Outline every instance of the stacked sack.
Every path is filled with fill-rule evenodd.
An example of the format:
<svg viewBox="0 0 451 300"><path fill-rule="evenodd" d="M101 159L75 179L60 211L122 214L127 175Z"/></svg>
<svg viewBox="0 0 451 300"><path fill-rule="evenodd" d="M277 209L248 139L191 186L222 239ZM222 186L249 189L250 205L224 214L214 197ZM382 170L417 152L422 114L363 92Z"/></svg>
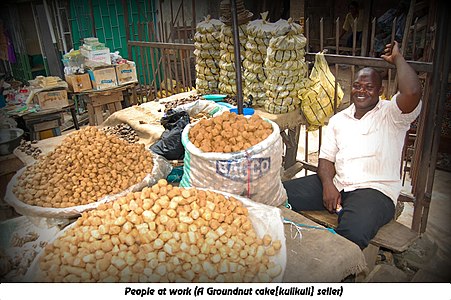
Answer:
<svg viewBox="0 0 451 300"><path fill-rule="evenodd" d="M216 19L212 19L208 16L196 26L196 33L194 37L195 45L194 55L196 56L196 88L199 94L203 94L214 93L218 91L219 75L220 47L220 33L223 23Z"/></svg>
<svg viewBox="0 0 451 300"><path fill-rule="evenodd" d="M232 27L227 25L223 25L221 29L221 33L220 38L221 41L220 46L221 49L220 54L220 60L219 65L220 71L219 84L219 88L220 92L226 94L230 96L235 96L237 92L236 87L235 59L234 54L234 49L233 32ZM247 39L246 30L247 24L243 24L238 26L240 46L241 61L243 61L245 52L245 47Z"/></svg>
<svg viewBox="0 0 451 300"><path fill-rule="evenodd" d="M269 12L261 13L262 19L251 21L247 27L247 38L245 57L243 64L245 70L244 73L245 85L243 89L245 97L251 95L254 100L254 104L258 106L264 106L266 98L266 89L264 83L266 79L266 74L264 66L265 64L267 50L270 40L273 36L275 29L275 25L266 21L268 13Z"/></svg>
<svg viewBox="0 0 451 300"><path fill-rule="evenodd" d="M265 82L266 94L268 98L265 102L265 110L271 113L276 114L287 113L294 110L299 107L300 103L298 92L304 85L307 72L307 66L305 62L305 53L306 39L302 33L302 26L294 23L291 18L288 21L280 20L275 23L278 28L284 28L287 22L290 29L285 35L273 37L270 41L265 62L265 68L267 71L267 78Z"/></svg>

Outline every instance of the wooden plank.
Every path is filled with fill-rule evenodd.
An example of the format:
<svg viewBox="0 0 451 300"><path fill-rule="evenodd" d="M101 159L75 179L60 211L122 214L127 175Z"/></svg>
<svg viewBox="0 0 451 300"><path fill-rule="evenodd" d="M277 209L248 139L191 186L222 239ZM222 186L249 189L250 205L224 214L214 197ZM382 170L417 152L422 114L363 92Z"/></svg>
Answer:
<svg viewBox="0 0 451 300"><path fill-rule="evenodd" d="M91 102L94 107L104 105L109 103L113 103L119 101L121 101L123 98L122 91L123 89L117 91L108 93L107 95L100 95L92 96L91 98Z"/></svg>
<svg viewBox="0 0 451 300"><path fill-rule="evenodd" d="M393 220L379 229L377 235L369 242L373 245L383 247L399 253L404 251L419 237L417 233L413 231L404 225ZM338 225L338 215L329 213L326 209L323 211L302 211L301 214L314 221L324 226L335 229Z"/></svg>
<svg viewBox="0 0 451 300"><path fill-rule="evenodd" d="M173 43L155 42L151 42L133 41L129 41L130 44L134 46L145 47L150 47L164 49L168 49L166 48L173 49L179 49L190 50L194 51L195 49L194 44Z"/></svg>
<svg viewBox="0 0 451 300"><path fill-rule="evenodd" d="M358 274L357 275L355 279L356 282L368 282L368 277L371 273L371 272L375 267L376 262L378 253L379 251L379 247L372 244L369 244L366 248L362 250L362 252L365 258L365 260L367 264L367 268L362 272Z"/></svg>
<svg viewBox="0 0 451 300"><path fill-rule="evenodd" d="M299 162L296 162L296 163L284 171L282 178L282 181L286 181L291 179L299 172L303 169L303 164Z"/></svg>
<svg viewBox="0 0 451 300"><path fill-rule="evenodd" d="M122 110L122 106L120 101L116 102L114 104L116 108L116 111Z"/></svg>
<svg viewBox="0 0 451 300"><path fill-rule="evenodd" d="M341 64L345 64L370 67L381 68L396 69L395 65L393 65L385 61L381 58L377 58L356 56L351 56L331 54L324 54L325 57L328 63L332 64L336 63ZM415 71L420 72L432 72L433 64L430 62L406 61ZM306 53L305 57L307 61L315 61L315 53Z"/></svg>
<svg viewBox="0 0 451 300"><path fill-rule="evenodd" d="M189 86L192 87L193 87L193 82L191 72L191 54L193 50L186 50L187 55L186 56L188 64L187 68L188 70L188 76Z"/></svg>
<svg viewBox="0 0 451 300"><path fill-rule="evenodd" d="M110 115L114 113L116 110L115 104L113 103L109 103L107 104Z"/></svg>
<svg viewBox="0 0 451 300"><path fill-rule="evenodd" d="M419 238L419 234L402 224L395 221L392 221L382 227L378 232L371 242L372 244L386 248L399 253L405 251L415 240Z"/></svg>
<svg viewBox="0 0 451 300"><path fill-rule="evenodd" d="M335 229L338 225L338 216L335 214L330 213L326 210L322 210L320 211L301 211L300 213L306 217L324 226Z"/></svg>
<svg viewBox="0 0 451 300"><path fill-rule="evenodd" d="M94 107L94 113L95 121L95 125L101 125L99 124L103 123L103 111L102 106L98 106Z"/></svg>
<svg viewBox="0 0 451 300"><path fill-rule="evenodd" d="M88 114L89 120L89 124L90 126L94 126L95 124L95 114L92 104L88 102L87 105Z"/></svg>

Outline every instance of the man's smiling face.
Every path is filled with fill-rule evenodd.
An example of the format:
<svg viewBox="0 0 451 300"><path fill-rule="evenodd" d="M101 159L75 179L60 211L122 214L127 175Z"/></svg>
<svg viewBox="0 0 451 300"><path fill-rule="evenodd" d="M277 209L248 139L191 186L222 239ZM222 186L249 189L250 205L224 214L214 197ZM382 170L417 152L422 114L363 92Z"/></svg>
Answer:
<svg viewBox="0 0 451 300"><path fill-rule="evenodd" d="M354 104L356 109L356 115L361 117L367 112L373 109L379 101L379 97L382 92L382 86L380 77L378 73L373 69L365 68L358 72L357 76L352 86L351 95L351 100Z"/></svg>

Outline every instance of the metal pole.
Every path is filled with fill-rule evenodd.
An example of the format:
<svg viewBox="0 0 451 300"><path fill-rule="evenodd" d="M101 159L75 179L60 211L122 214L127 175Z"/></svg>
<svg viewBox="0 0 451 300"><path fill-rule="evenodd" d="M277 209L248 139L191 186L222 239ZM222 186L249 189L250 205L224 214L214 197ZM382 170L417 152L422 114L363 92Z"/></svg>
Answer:
<svg viewBox="0 0 451 300"><path fill-rule="evenodd" d="M232 0L231 3L232 25L234 42L235 67L236 78L237 98L238 114L243 114L243 104L242 85L241 66L240 43L238 25L237 13L236 8L236 0Z"/></svg>

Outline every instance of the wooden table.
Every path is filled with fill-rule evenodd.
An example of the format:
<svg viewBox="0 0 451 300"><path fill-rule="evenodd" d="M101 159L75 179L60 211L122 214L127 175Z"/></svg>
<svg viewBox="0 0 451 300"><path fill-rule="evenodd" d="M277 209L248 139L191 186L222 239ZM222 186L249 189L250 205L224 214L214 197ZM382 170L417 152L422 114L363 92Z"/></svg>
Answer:
<svg viewBox="0 0 451 300"><path fill-rule="evenodd" d="M104 106L107 106L110 114L122 109L121 101L125 101L125 106L127 107L137 103L137 98L135 86L137 85L137 82L132 82L122 85L100 90L89 90L78 92L70 92L69 95L74 99L78 97L85 99L89 118L89 125L100 125L103 121L103 110ZM132 97L130 102L128 97L123 98L123 92L131 91Z"/></svg>
<svg viewBox="0 0 451 300"><path fill-rule="evenodd" d="M272 114L267 112L262 108L256 108L255 111L260 117L266 118L274 122L279 126L282 139L285 145L285 154L283 166L286 174L284 177L291 178L302 169L303 165L296 160L300 134L301 125L307 124L307 123L299 108L288 113L282 114Z"/></svg>

